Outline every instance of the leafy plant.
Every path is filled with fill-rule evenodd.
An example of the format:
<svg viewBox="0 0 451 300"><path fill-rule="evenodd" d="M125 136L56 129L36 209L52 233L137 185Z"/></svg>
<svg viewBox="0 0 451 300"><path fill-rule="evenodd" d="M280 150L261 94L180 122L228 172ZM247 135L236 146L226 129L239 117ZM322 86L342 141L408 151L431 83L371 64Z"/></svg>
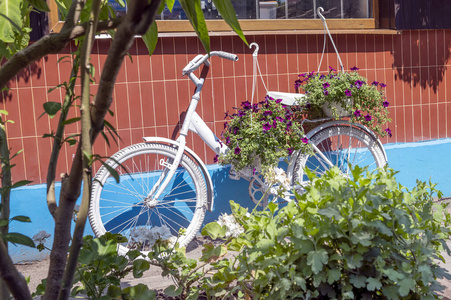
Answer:
<svg viewBox="0 0 451 300"><path fill-rule="evenodd" d="M299 79L295 81L295 87L297 91L301 87L304 91L307 98L305 106L306 112L316 117L325 109L330 109L334 118L342 117L340 110L344 111L345 116L350 116L351 120L359 122L367 126L381 136L392 135L390 128L385 128L386 124L392 120L388 117L387 107L390 105L385 96L385 84L374 81L370 84L367 79L359 74L357 67L351 68L351 72L338 72L330 66L328 74L313 73L315 72L300 74Z"/></svg>
<svg viewBox="0 0 451 300"><path fill-rule="evenodd" d="M266 210L249 212L231 200L232 213L244 229L244 233L236 237L232 236L220 245L206 244L201 265L191 261L188 265L179 252L177 259L164 261L172 268L179 267L181 271L170 274L196 274L191 280L197 280L197 287L193 285L187 295L197 295L202 290L209 300L216 297L246 299L438 299L436 292L440 287L436 280L444 274L436 259L444 260L441 251L451 252L446 244L451 235L450 228L451 218L446 208L447 204L434 202L433 194L442 195L433 185L418 181L416 187L410 190L397 183L395 177L396 172L388 168L370 173L365 169L356 166L352 171L352 178L343 177L338 168L333 168L320 178L308 171L312 184L306 187L306 193L297 196L297 201L292 201L282 208L270 202ZM202 233L214 239L226 237L227 226L213 222L205 226ZM225 254L230 250L238 252L234 257L225 259ZM201 269L207 261L211 267L207 269ZM199 269L211 276L201 276Z"/></svg>
<svg viewBox="0 0 451 300"><path fill-rule="evenodd" d="M276 166L281 158L286 158L294 151L302 149L308 151L308 140L304 135L300 122L299 113L292 110L281 103L282 99L274 99L270 97L266 97L264 101L258 103L252 104L248 101L243 102L235 114L225 114L228 119L224 125L225 129L223 133L225 143L230 149L226 154L220 157L216 156L215 162L219 160L222 165L230 164L237 170L241 170L246 167L253 168L254 173L259 169L265 171Z"/></svg>
<svg viewBox="0 0 451 300"><path fill-rule="evenodd" d="M155 296L155 292L141 286L132 287L125 289L121 289L119 281L132 271L134 278L139 278L143 276L143 272L149 269L150 265L148 261L142 258L140 251L130 251L126 257L117 255L117 249L118 243L126 242L126 238L118 234L108 233L98 238L94 238L91 236L85 236L83 240L84 244L80 251L79 262L74 279L74 283L80 282L81 285L74 287L71 293L73 297L79 294L87 295L88 299L116 299L119 297L124 297L121 299L149 299Z"/></svg>

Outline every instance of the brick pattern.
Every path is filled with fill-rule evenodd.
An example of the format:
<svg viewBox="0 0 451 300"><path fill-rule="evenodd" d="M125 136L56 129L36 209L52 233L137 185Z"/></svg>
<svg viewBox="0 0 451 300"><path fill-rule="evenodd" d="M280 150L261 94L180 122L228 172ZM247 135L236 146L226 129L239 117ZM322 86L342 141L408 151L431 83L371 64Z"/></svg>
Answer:
<svg viewBox="0 0 451 300"><path fill-rule="evenodd" d="M370 82L374 80L388 84L387 93L390 104L392 138L384 138L383 143L402 143L451 137L451 75L447 70L450 66L451 30L410 30L397 35L357 34L342 34L333 36L346 70L356 65ZM190 59L204 51L196 37L166 37L160 39L154 54L150 58L142 41L138 38L130 51L131 60L127 57L117 78L111 109L115 116L108 116L107 120L116 127L121 137L117 145L110 140L110 148L100 136L94 146L94 152L103 156L112 154L119 149L134 143L141 142L143 136L171 137L176 135L180 116L187 108L193 88L188 78L182 76L181 71ZM48 56L23 70L9 85L9 91L1 93L0 108L10 112L6 118L15 122L7 124L7 132L12 154L23 149L23 153L13 159L16 166L13 171L13 180L27 179L39 183L45 182L52 142L50 138L42 138L43 134L54 131L59 118L38 117L43 113L42 104L48 101L63 101L64 89L57 89L49 93L49 89L69 79L71 64L68 56L74 49L74 45L69 45L62 53ZM219 137L223 127L224 112L231 111L243 101L251 100L252 80L252 51L235 36L213 36L211 40L211 49L232 52L238 55L240 59L237 63L212 57L210 73L203 90L198 112ZM293 83L298 74L318 69L323 45L323 35L267 35L247 36L248 42L256 42L260 45L259 62L263 80L268 89L294 93ZM111 41L107 39L98 39L95 44L92 59L96 72L96 83L105 61ZM207 148L197 136L189 135L187 144L208 164L213 162L213 152ZM69 172L75 148L65 145L62 150L58 164L57 174ZM319 70L326 71L329 65L338 69L338 60L329 41ZM258 79L258 84L254 101L261 101L266 93L262 80ZM66 137L79 131L81 125L74 123L67 126ZM78 109L73 109L69 118L79 117ZM95 83L92 88L93 95L98 87Z"/></svg>

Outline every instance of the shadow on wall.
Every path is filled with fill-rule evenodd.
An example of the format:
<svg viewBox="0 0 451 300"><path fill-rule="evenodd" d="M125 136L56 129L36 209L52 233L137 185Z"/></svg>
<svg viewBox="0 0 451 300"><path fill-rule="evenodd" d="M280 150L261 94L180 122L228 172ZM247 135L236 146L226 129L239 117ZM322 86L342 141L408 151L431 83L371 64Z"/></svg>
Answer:
<svg viewBox="0 0 451 300"><path fill-rule="evenodd" d="M23 85L31 87L30 81L32 77L39 79L44 75L42 67L38 63L34 62L20 71L15 77L15 78L6 84L6 89L0 93L0 103L4 103L13 99L13 94L8 90L17 86L18 87ZM43 58L46 62L48 59L48 57ZM13 80L15 82L13 85Z"/></svg>
<svg viewBox="0 0 451 300"><path fill-rule="evenodd" d="M451 46L451 31L447 30L433 30L427 31L409 30L404 32L400 35L394 37L400 41L395 41L393 52L393 67L396 71L395 76L395 80L401 80L410 84L415 88L418 84L424 89L429 86L436 93L440 82L443 82L445 73L447 70L447 64L449 63Z"/></svg>

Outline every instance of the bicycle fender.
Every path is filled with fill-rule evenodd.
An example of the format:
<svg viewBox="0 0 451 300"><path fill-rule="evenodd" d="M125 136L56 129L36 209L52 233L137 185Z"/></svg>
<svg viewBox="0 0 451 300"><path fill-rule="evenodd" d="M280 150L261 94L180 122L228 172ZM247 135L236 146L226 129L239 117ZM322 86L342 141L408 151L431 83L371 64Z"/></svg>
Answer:
<svg viewBox="0 0 451 300"><path fill-rule="evenodd" d="M206 180L207 186L207 208L209 212L212 212L214 201L214 197L213 186L212 182L211 177L205 165L198 155L194 151L189 148L185 146L185 150L194 160L199 166ZM180 146L179 142L167 138L155 137L143 137L144 142L149 143L155 142L160 143L165 143L170 144L177 147Z"/></svg>
<svg viewBox="0 0 451 300"><path fill-rule="evenodd" d="M320 125L308 132L306 136L310 139L311 137L319 131L325 129L325 128L334 126L339 125L350 125L359 129L363 131L375 139L383 151L383 154L386 162L387 161L387 155L384 148L382 143L376 134L367 127L359 123L354 123L344 122L340 120L334 120L336 121L331 121Z"/></svg>

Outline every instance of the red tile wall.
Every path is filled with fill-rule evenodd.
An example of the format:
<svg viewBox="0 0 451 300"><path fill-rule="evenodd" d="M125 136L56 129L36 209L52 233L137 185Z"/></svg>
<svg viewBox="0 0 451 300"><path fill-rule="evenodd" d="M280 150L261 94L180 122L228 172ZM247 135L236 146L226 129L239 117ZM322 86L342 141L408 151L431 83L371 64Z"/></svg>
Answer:
<svg viewBox="0 0 451 300"><path fill-rule="evenodd" d="M346 70L356 65L370 82L374 80L388 84L387 93L390 103L392 138L383 138L384 143L402 143L451 137L451 74L447 71L450 66L451 30L412 30L396 35L362 34L337 34L333 36ZM117 146L113 142L109 148L101 137L95 142L94 151L103 156L112 154L120 148L142 141L143 136L171 137L176 133L180 114L187 108L193 87L188 78L182 76L181 71L188 61L204 50L196 37L165 37L160 39L154 54L150 58L142 41L138 38L130 51L131 60L127 57L117 78L111 109L115 116L108 116L107 120L116 127L121 137ZM68 56L74 49L74 45L69 45L62 53L48 56L23 70L9 85L9 92L2 92L0 108L9 111L7 119L15 122L7 124L7 132L12 154L23 149L22 154L14 158L13 180L29 179L36 183L45 183L52 140L41 136L55 130L58 117L50 119L46 116L39 118L43 111L43 103L50 101L62 101L65 92L60 88L48 93L49 89L69 79L71 64ZM219 137L223 128L224 111L231 111L243 101L251 100L252 78L252 52L239 38L230 36L213 36L211 40L211 49L232 52L240 56L238 63L212 57L210 74L203 90L198 113ZM248 43L256 42L260 45L259 64L266 87L270 90L294 92L293 83L299 73L317 70L323 46L323 35L247 35ZM95 44L92 59L98 81L111 41L107 39L98 39ZM213 154L197 136L189 136L187 145L195 150L208 164L213 163ZM63 146L58 165L57 174L69 172L75 147ZM320 70L328 70L329 65L338 69L338 59L328 41ZM260 101L265 96L265 88L259 78L254 101ZM79 123L68 125L66 136L80 131ZM70 117L79 117L79 112L74 108ZM93 95L98 87L95 83L92 88Z"/></svg>

